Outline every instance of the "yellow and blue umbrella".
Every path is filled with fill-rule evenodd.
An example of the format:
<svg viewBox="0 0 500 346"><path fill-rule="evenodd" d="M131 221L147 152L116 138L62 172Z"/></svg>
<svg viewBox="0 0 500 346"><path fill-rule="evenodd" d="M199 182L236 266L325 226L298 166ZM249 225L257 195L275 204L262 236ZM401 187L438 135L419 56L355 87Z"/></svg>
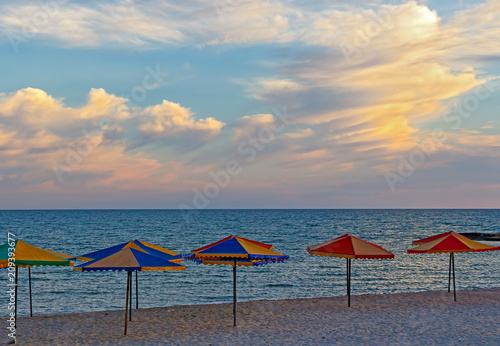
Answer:
<svg viewBox="0 0 500 346"><path fill-rule="evenodd" d="M89 261L109 256L123 249L128 248L133 248L133 249L146 251L147 253L163 259L171 261L175 263L181 263L183 259L181 254L159 246L143 241L137 239L134 240L93 252L78 256L78 259L84 261ZM139 307L138 292L138 271L135 271L136 301L136 309L140 308Z"/></svg>
<svg viewBox="0 0 500 346"><path fill-rule="evenodd" d="M78 259L84 261L89 261L94 260L98 258L106 257L119 251L125 248L133 248L139 250L143 250L152 255L171 261L178 263L182 262L182 255L178 253L156 245L143 241L137 239L132 241L127 242L117 245L93 252L78 256Z"/></svg>
<svg viewBox="0 0 500 346"><path fill-rule="evenodd" d="M191 254L185 256L186 258L202 264L215 265L229 265L233 266L233 309L234 321L233 326L236 326L236 266L259 266L271 263L283 262L289 258L289 256L279 253L273 250L273 245L263 243L235 236L229 236L219 241L191 251Z"/></svg>
<svg viewBox="0 0 500 346"><path fill-rule="evenodd" d="M57 252L37 247L18 239L18 240L0 245L0 268L15 267L15 311L16 327L17 325L17 299L18 267L28 267L29 286L30 306L30 316L33 315L32 303L31 274L31 267L38 266L71 266L75 257ZM9 266L9 261L13 263Z"/></svg>
<svg viewBox="0 0 500 346"><path fill-rule="evenodd" d="M127 271L127 287L126 298L125 321L124 334L127 335L127 324L129 308L129 300L131 302L132 276L132 271L162 271L185 270L186 267L177 263L149 254L145 250L126 247L111 254L111 255L93 260L73 267L73 270L80 271L105 271L109 270L116 271Z"/></svg>

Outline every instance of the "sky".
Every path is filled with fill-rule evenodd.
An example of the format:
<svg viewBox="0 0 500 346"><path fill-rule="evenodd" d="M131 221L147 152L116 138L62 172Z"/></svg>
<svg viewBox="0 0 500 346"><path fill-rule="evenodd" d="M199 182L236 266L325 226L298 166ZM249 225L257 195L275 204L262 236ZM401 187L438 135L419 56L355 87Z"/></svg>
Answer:
<svg viewBox="0 0 500 346"><path fill-rule="evenodd" d="M0 209L156 208L161 209L262 208L500 208L500 1L311 1L293 0L80 1L52 0L11 2L1 0L0 5Z"/></svg>

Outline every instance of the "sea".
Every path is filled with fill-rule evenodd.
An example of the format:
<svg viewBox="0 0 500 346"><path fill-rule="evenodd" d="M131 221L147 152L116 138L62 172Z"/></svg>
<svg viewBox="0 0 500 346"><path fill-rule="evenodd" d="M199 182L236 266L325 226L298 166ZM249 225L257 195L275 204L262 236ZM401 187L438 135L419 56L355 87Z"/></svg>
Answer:
<svg viewBox="0 0 500 346"><path fill-rule="evenodd" d="M339 296L346 296L346 260L341 258L310 256L305 247L348 233L377 244L394 253L395 260L353 260L351 291L352 295L447 290L449 254L406 254L413 240L448 231L500 233L500 210L351 210L329 210L190 210L0 210L1 243L7 242L8 232L33 245L73 255L80 255L135 239L146 241L183 254L231 235L235 235L274 245L274 250L290 256L289 261L258 267L237 268L237 289L238 301L266 300ZM32 267L32 283L33 313L38 314L84 312L123 309L125 304L126 271L82 272L72 271L70 267ZM203 265L184 260L187 270L179 272L138 272L139 308L172 307L180 305L223 303L232 301L232 267ZM459 253L455 255L456 279L459 300L461 290L500 287L500 251L478 253ZM28 269L19 268L18 312L22 315L29 314ZM0 279L4 285L0 315L8 315L7 269L0 271ZM485 242L497 246L498 242Z"/></svg>

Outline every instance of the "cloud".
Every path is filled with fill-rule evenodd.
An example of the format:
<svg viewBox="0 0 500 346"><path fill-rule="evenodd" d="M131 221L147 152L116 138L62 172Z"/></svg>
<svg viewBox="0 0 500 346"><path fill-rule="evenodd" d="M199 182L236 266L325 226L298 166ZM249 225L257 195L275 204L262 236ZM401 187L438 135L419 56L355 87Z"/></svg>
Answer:
<svg viewBox="0 0 500 346"><path fill-rule="evenodd" d="M265 100L271 97L276 94L284 93L288 94L292 94L305 89L304 85L290 79L283 79L261 78L257 78L250 82L240 82L240 84L247 86L251 94L256 98L261 100Z"/></svg>
<svg viewBox="0 0 500 346"><path fill-rule="evenodd" d="M276 191L288 196L320 196L323 202L345 199L353 207L357 198L376 202L383 197L395 206L400 205L386 195L389 191L382 174L397 168L399 156L408 156L420 141L431 138L434 127L441 127L447 138L436 142L436 150L405 185L402 194L433 188L432 178L449 189L455 182L464 191L470 191L466 173L450 180L454 168L461 169L470 163L485 171L495 171L499 148L497 129L487 125L475 132L461 132L452 128L443 115L477 87L497 77L485 73L482 68L499 59L500 7L497 1L488 1L444 19L423 3L412 1L398 5L368 5L358 8L331 3L327 6L307 6L298 1L215 1L188 0L182 4L159 1L118 1L107 3L71 2L54 9L46 24L35 26L31 39L74 48L162 49L166 47L220 45L226 46L270 44L274 54L283 54L265 76L253 76L242 83L250 95L266 105L285 106L297 116L260 149L253 148L257 157L250 163L238 150L238 143L258 136L260 130L268 128L278 116L269 113L238 115L227 125L213 116L195 115L188 107L168 100L145 108L130 106L128 100L108 93L103 89L92 89L84 106L73 107L39 89L27 88L8 95L0 94L0 185L10 191L91 192L145 191L150 194L191 192L192 187L203 187L210 171L219 169L232 159L242 162L243 172L232 180L231 189ZM37 3L0 5L0 28L7 37L13 33L22 36L22 30L33 21L40 9ZM55 161L66 164L69 150L76 150L83 139L99 144L66 174L63 186L57 183L52 165ZM480 189L496 186L491 177ZM286 44L286 56L279 50Z"/></svg>
<svg viewBox="0 0 500 346"><path fill-rule="evenodd" d="M302 196L313 203L340 203L343 197L348 206L355 206L355 200L349 191L369 201L375 191L383 195L387 188L381 177L382 172L394 169L398 151L391 149L389 140L373 133L377 131L376 123L356 122L351 118L316 124L289 123L282 131L274 133L272 140L261 144L265 148L256 151L256 159L247 163L247 155L238 154L237 142L258 136L260 129L269 128L278 116L266 113L244 116L224 128L218 120L196 119L190 110L170 101L146 108L126 109L126 101L99 89L91 90L86 104L80 107L67 107L63 102L38 89L23 89L0 98L0 170L3 207L22 205L22 198L50 195L55 206L62 206L59 201L78 195L81 206L92 207L92 198L119 197L129 193L159 203L163 199L171 207L177 207L179 200L190 202L193 187L201 190L210 179L209 172L217 172L230 160L238 160L242 173L233 177L228 194L250 191L257 196L265 191L291 197L290 202ZM442 169L451 172L449 168L464 165L476 156L478 165L486 170L495 166L498 155L498 136L486 132L472 131L454 136L449 134L445 144L437 143L435 152L405 186L403 191L414 191L421 186L429 189L429 184L418 177L439 176ZM72 121L85 125L101 119L103 113L110 117L112 128L87 128L87 133L76 134ZM130 151L130 143L138 133L144 135L144 143L157 142L159 151L168 154L158 155L146 145ZM206 137L191 149L191 154L176 150L175 141L193 144L193 136L197 138ZM64 180L59 183L54 168L56 162ZM453 180L458 184L465 183L466 174ZM131 123L144 125L131 132ZM385 201L390 207L392 196ZM39 206L47 207L40 198ZM462 191L469 191L470 187L463 187ZM176 138L170 143L167 138Z"/></svg>
<svg viewBox="0 0 500 346"><path fill-rule="evenodd" d="M162 104L148 107L143 110L139 119L138 130L145 136L152 140L163 138L169 138L175 135L188 136L194 137L199 142L205 142L211 140L219 134L221 129L225 124L212 117L199 120L194 119L192 112L188 109L176 103L164 100Z"/></svg>
<svg viewBox="0 0 500 346"><path fill-rule="evenodd" d="M159 190L178 191L180 186L178 176L189 159L175 156L175 147L188 145L194 151L217 136L223 124L213 118L197 120L189 110L176 103L165 101L161 104L142 109L137 107L132 109L127 106L127 100L108 93L102 89L91 89L86 104L80 107L67 107L62 100L56 99L39 89L28 88L0 97L0 172L5 191L18 191L33 192L64 193L82 188L92 190L103 188L115 190ZM155 159L147 150L129 150L131 141L139 141L143 144L171 137L171 143L162 142L163 149L170 147L174 155ZM135 121L140 123L139 130L131 130L130 123Z"/></svg>
<svg viewBox="0 0 500 346"><path fill-rule="evenodd" d="M459 18L443 23L438 14L425 6L412 1L399 5L381 5L374 9L324 10L311 15L312 24L302 31L303 36L298 36L312 46L323 46L325 50L319 51L315 48L305 48L293 59L277 68L276 77L255 78L247 87L249 92L257 98L272 104L284 104L292 108L299 115L293 120L297 124L313 125L321 124L337 133L329 138L341 143L366 143L366 149L380 147L389 154L409 150L414 146L421 124L428 121L443 122L442 115L451 105L450 100L464 94L494 77L485 78L483 72L474 68L474 64L465 64L460 59L464 51L474 50L477 43L484 49L486 45L478 30L470 28L473 18L477 19L480 13L500 11L491 2L459 14ZM479 25L474 25L489 33L496 32L497 25L491 24ZM498 48L491 46L490 53L494 53Z"/></svg>
<svg viewBox="0 0 500 346"><path fill-rule="evenodd" d="M198 45L228 43L257 43L261 42L290 41L291 37L287 15L294 15L294 11L280 2L236 0L219 0L215 1L201 0L186 1L181 5L174 2L154 1L143 2L139 1L126 0L108 3L52 2L52 6L44 6L36 2L0 6L0 28L15 45L33 38L51 40L72 47L95 48L101 47L130 48L135 50L154 49L167 46L193 44Z"/></svg>
<svg viewBox="0 0 500 346"><path fill-rule="evenodd" d="M274 118L272 114L257 114L250 116L245 116L235 121L231 126L234 132L233 139L235 141L250 137L256 137L261 129L265 129L269 128L274 121Z"/></svg>
<svg viewBox="0 0 500 346"><path fill-rule="evenodd" d="M161 16L162 12L170 10L167 5L160 6L159 12L152 10L158 6L142 5L133 1L122 1L110 3L94 3L95 7L88 4L83 4L60 1L53 1L45 5L37 2L26 3L19 6L1 6L0 27L8 35L10 40L14 42L34 37L54 39L72 47L82 47L93 48L108 45L118 47L151 47L154 43L169 44L182 41L183 37L182 33L177 30L173 21L165 21Z"/></svg>

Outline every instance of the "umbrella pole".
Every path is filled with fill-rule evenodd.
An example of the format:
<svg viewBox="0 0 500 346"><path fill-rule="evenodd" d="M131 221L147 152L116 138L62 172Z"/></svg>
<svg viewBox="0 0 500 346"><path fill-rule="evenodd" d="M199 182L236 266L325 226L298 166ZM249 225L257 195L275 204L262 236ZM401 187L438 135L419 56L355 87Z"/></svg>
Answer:
<svg viewBox="0 0 500 346"><path fill-rule="evenodd" d="M450 292L451 282L451 273L452 261L453 253L450 253L449 270L449 275L448 288L448 292Z"/></svg>
<svg viewBox="0 0 500 346"><path fill-rule="evenodd" d="M237 326L236 325L236 303L237 299L236 292L236 259L234 259L233 274L233 310L234 320L233 327Z"/></svg>
<svg viewBox="0 0 500 346"><path fill-rule="evenodd" d="M348 307L350 307L350 282L351 270L351 266L350 259L348 258L346 258L346 279L347 289L348 303Z"/></svg>
<svg viewBox="0 0 500 346"><path fill-rule="evenodd" d="M455 268L454 261L455 263L454 258L454 253L451 253L452 262L453 274L453 283L454 297L454 301L456 301L456 295L455 278Z"/></svg>
<svg viewBox="0 0 500 346"><path fill-rule="evenodd" d="M350 307L351 289L351 270L352 262L350 258L349 259L349 284L348 301L348 307Z"/></svg>
<svg viewBox="0 0 500 346"><path fill-rule="evenodd" d="M29 284L29 289L30 305L30 317L34 316L33 315L32 308L32 294L31 277L31 273L30 268L32 267L28 267Z"/></svg>
<svg viewBox="0 0 500 346"><path fill-rule="evenodd" d="M130 271L128 271L127 274L127 285L126 300L125 319L124 331L124 335L127 335L127 326L128 314L129 306L128 308L129 298L130 279Z"/></svg>
<svg viewBox="0 0 500 346"><path fill-rule="evenodd" d="M132 272L130 270L130 279L129 286L130 284L129 297L129 321L132 321L132 291L133 287L132 276Z"/></svg>
<svg viewBox="0 0 500 346"><path fill-rule="evenodd" d="M135 280L136 278L135 282L136 280L136 309L138 309L138 305L139 307L138 302L138 271L136 271Z"/></svg>

